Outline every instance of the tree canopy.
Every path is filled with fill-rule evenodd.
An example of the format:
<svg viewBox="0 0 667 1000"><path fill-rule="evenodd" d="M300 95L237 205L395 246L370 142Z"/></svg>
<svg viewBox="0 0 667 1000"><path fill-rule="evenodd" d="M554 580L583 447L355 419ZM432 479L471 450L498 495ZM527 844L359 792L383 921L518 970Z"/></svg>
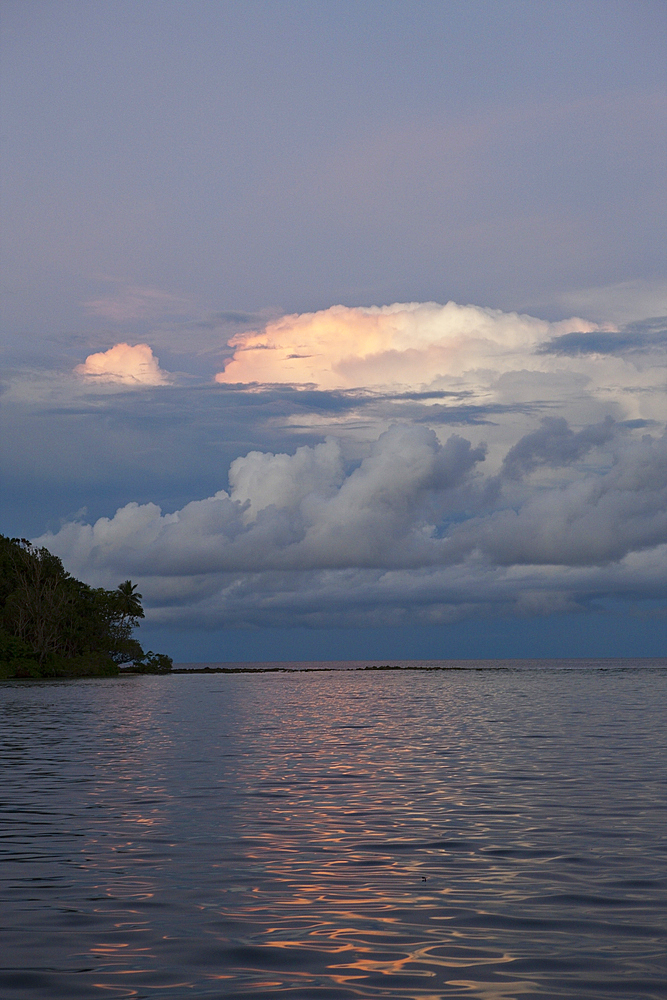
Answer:
<svg viewBox="0 0 667 1000"><path fill-rule="evenodd" d="M137 587L128 579L112 591L91 587L72 577L64 568L60 559L43 547L38 548L25 539L10 538L0 535L0 678L21 677L106 676L118 673L120 664L131 663L134 670L154 673L169 672L172 660L163 654L145 652L132 634L144 613Z"/></svg>

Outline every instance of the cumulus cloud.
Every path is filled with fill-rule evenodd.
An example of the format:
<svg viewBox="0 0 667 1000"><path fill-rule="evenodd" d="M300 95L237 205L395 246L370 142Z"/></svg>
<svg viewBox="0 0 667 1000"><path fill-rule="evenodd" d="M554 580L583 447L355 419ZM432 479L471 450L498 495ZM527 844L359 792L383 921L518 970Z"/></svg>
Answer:
<svg viewBox="0 0 667 1000"><path fill-rule="evenodd" d="M603 594L659 596L665 583L660 560L667 547L667 438L639 437L606 421L576 430L559 420L547 421L515 443L504 458L505 476L485 475L485 448L455 434L442 442L431 428L399 423L378 437L358 464L346 464L338 440L300 447L292 455L251 452L231 463L230 488L166 514L156 505L131 503L93 524L73 522L37 540L62 557L68 569L97 584L111 585L122 575L138 579L149 603L152 621L209 624L386 624L413 621L443 622L492 611L537 614L573 609ZM596 448L603 458L595 467L582 462ZM523 478L547 469L549 477L532 484Z"/></svg>
<svg viewBox="0 0 667 1000"><path fill-rule="evenodd" d="M122 344L89 358L77 369L83 380L51 380L39 396L42 414L29 439L35 396L5 393L5 422L14 467L38 453L44 482L80 481L67 509L92 508L91 524L74 517L37 540L62 557L69 571L95 585L112 586L129 577L141 584L150 621L186 625L368 625L445 622L488 614L534 615L579 610L608 595L639 600L664 597L664 556L667 549L667 442L659 436L664 422L664 323L644 320L620 331L575 319L560 324L472 306L426 303L355 309L339 306L318 313L263 319L263 330L237 332L231 341L234 355L215 385L177 385L155 392L89 393L89 382L117 382L123 389L169 382L148 344ZM92 495L90 455L98 462L99 498ZM72 449L62 427L76 427L81 448ZM71 465L86 454L86 469ZM21 435L31 448L14 447Z"/></svg>
<svg viewBox="0 0 667 1000"><path fill-rule="evenodd" d="M294 455L263 455L255 451L231 464L231 492L221 491L202 501L193 501L174 514L162 515L159 506L130 504L118 511L113 519L100 518L94 526L70 524L49 540L60 553L65 537L70 538L72 558L114 564L130 559L137 573L148 555L155 570L188 574L206 571L327 568L415 564L431 560L428 550L433 512L447 509L474 466L483 460L485 450L454 434L442 446L432 429L399 424L380 436L358 467L344 475L339 444L334 440L312 448L303 445Z"/></svg>
<svg viewBox="0 0 667 1000"><path fill-rule="evenodd" d="M567 566L601 565L622 559L632 553L667 543L667 437L655 439L646 434L639 442L626 443L615 451L611 467L606 472L597 472L557 487L529 493L518 509L509 507L494 512L483 518L472 518L451 533L452 547L460 553L477 551L497 565L510 566L520 564Z"/></svg>
<svg viewBox="0 0 667 1000"><path fill-rule="evenodd" d="M417 387L432 385L439 377L459 377L472 370L491 368L497 373L519 368L538 346L567 333L598 330L597 325L577 318L553 324L533 317L449 302L445 305L412 303L369 308L337 306L314 313L288 315L267 324L262 331L243 331L229 340L235 354L216 377L218 383L283 383L314 384L323 389L333 389L376 386Z"/></svg>
<svg viewBox="0 0 667 1000"><path fill-rule="evenodd" d="M543 418L539 429L522 437L510 450L504 458L502 470L505 475L517 479L541 465L547 465L555 468L569 464L581 458L594 447L604 444L614 435L614 420L608 416L602 423L585 427L575 434L569 426L566 419L562 417L547 417Z"/></svg>
<svg viewBox="0 0 667 1000"><path fill-rule="evenodd" d="M123 342L115 345L107 351L89 355L83 363L75 367L74 371L92 381L133 385L166 385L171 381L168 373L160 369L158 360L153 354L151 347L144 343L133 346Z"/></svg>
<svg viewBox="0 0 667 1000"><path fill-rule="evenodd" d="M331 439L314 447L299 447L293 456L286 454L273 454L253 451L243 458L239 458L231 463L229 476L232 498L245 506L246 521L256 520L258 512L272 506L281 510L297 505L308 496L331 498L344 480L343 464L340 446L336 441Z"/></svg>

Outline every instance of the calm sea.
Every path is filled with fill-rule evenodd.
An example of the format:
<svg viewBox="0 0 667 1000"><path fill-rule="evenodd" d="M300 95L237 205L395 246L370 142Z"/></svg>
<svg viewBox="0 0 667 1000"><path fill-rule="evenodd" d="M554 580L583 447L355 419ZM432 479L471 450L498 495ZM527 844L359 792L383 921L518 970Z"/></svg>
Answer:
<svg viewBox="0 0 667 1000"><path fill-rule="evenodd" d="M1 1000L125 998L352 998L524 1000L528 998L666 998L667 994L667 660L449 664L463 669L370 671L341 669L275 672L186 674L69 682L5 682L0 688L2 905L0 991Z"/></svg>

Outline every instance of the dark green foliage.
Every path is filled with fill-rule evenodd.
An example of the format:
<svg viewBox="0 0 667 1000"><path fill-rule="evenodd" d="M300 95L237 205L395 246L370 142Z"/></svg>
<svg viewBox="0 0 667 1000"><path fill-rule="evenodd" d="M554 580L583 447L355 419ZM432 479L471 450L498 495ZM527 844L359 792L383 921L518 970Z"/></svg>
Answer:
<svg viewBox="0 0 667 1000"><path fill-rule="evenodd" d="M142 673L167 673L171 671L173 664L173 660L167 655L149 651L140 659L134 661L132 669Z"/></svg>
<svg viewBox="0 0 667 1000"><path fill-rule="evenodd" d="M146 653L131 634L144 616L136 586L127 580L114 591L90 587L74 578L64 570L60 559L44 548L37 548L25 539L10 539L0 535L0 678L19 677L107 676L117 674L120 663L133 662L141 672L169 672L172 660L162 654Z"/></svg>
<svg viewBox="0 0 667 1000"><path fill-rule="evenodd" d="M117 587L118 603L120 608L127 617L145 617L141 604L142 595L137 592L137 586L132 584L130 580L126 580Z"/></svg>
<svg viewBox="0 0 667 1000"><path fill-rule="evenodd" d="M32 677L40 676L39 663L29 645L0 627L0 679L11 677Z"/></svg>

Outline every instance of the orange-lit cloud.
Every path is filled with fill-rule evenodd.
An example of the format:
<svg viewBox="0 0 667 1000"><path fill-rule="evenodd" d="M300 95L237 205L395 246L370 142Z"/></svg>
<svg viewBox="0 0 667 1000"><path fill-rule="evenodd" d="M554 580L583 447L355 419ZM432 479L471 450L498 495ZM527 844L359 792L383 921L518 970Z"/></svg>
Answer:
<svg viewBox="0 0 667 1000"><path fill-rule="evenodd" d="M466 371L492 365L497 372L516 369L521 358L532 354L537 346L554 336L572 331L588 332L598 327L579 318L553 324L533 317L449 302L445 307L436 303L411 303L369 308L337 306L314 313L288 315L268 324L264 330L239 332L230 342L235 354L215 380L220 383L313 383L324 389L351 388L362 386L409 386L430 385L439 377L462 375Z"/></svg>
<svg viewBox="0 0 667 1000"><path fill-rule="evenodd" d="M118 343L107 351L89 355L83 364L77 365L74 371L92 380L130 385L162 385L171 383L168 374L160 369L158 359L153 355L151 347L145 343L132 346L126 343Z"/></svg>

